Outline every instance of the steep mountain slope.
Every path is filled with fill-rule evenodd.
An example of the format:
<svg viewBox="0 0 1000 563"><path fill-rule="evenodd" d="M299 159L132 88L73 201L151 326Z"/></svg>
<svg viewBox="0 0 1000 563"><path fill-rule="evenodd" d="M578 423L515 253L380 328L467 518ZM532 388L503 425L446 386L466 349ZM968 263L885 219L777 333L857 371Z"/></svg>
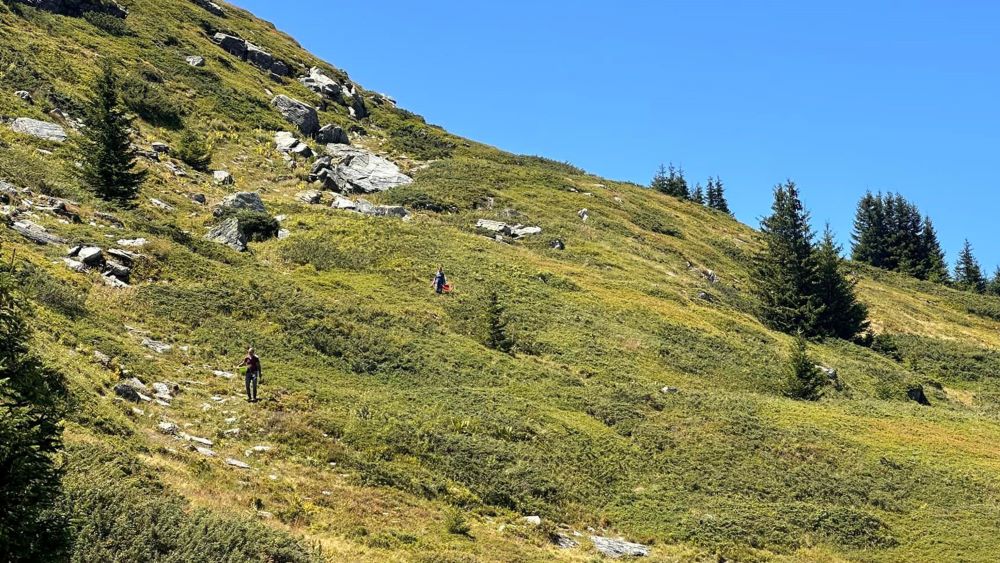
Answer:
<svg viewBox="0 0 1000 563"><path fill-rule="evenodd" d="M63 110L69 142L46 141L0 125L0 180L14 186L5 215L39 224L66 243L35 245L12 228L0 229L4 264L12 260L35 307L36 350L70 379L75 406L66 424L68 506L82 519L77 560L142 560L173 549L193 557L226 551L224 529L239 537L274 530L242 555L263 560L586 560L596 555L591 534L647 543L652 560L992 560L998 531L1000 301L853 265L879 337L871 348L834 340L809 345L815 360L836 370L838 385L819 403L792 402L781 394L790 337L767 330L754 317L747 262L758 247L754 231L720 213L540 158L517 156L449 134L361 87L268 25L236 7L183 0L133 0L126 19L65 16L13 2L0 3L0 116L55 121L51 109ZM120 210L93 197L76 180L73 121L102 57L119 62L142 149L161 141L176 148L185 127L205 131L216 148L211 170L228 170L236 184L223 184L166 156L142 162L151 171L134 210ZM318 121L350 131L350 143L392 160L415 181L364 197L377 205L403 205L408 218L363 214L302 201L314 158L281 155L273 134L288 130L319 154L323 145L299 133L269 102L280 94L320 107ZM251 244L245 253L205 239L216 203L236 191L258 191L289 236ZM96 271L75 272L62 261L71 245L115 248L141 237L129 287L111 287ZM256 347L265 364L261 403L245 404L240 379L228 377L248 344ZM169 384L161 400L134 404L116 397L115 386L128 377ZM542 232L500 242L475 224L482 219L541 227ZM234 57L211 39L219 32L248 40L272 59ZM324 97L296 79L319 66L345 93ZM455 293L435 296L428 283L439 264L447 271ZM148 528L182 531L178 544L148 541ZM511 342L510 354L486 347L492 327ZM41 195L79 202L65 212ZM932 405L919 405L907 396L920 387Z"/></svg>

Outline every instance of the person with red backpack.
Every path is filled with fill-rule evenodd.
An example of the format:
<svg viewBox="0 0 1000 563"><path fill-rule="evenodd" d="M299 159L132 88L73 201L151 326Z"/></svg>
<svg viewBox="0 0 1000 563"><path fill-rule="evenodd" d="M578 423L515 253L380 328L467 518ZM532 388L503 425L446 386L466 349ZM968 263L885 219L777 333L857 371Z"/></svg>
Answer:
<svg viewBox="0 0 1000 563"><path fill-rule="evenodd" d="M443 267L439 267L432 281L432 286L437 294L447 293L451 290L450 286L447 282L445 275L443 271Z"/></svg>
<svg viewBox="0 0 1000 563"><path fill-rule="evenodd" d="M247 355L237 367L245 367L245 385L248 398L248 402L257 402L257 391L258 383L261 377L261 365L260 358L256 356L253 346L247 349Z"/></svg>

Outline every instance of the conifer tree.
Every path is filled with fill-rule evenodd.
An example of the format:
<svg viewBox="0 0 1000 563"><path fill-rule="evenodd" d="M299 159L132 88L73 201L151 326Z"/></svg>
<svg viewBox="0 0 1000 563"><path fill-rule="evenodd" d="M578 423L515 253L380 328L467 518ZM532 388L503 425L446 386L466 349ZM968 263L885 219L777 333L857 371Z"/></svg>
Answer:
<svg viewBox="0 0 1000 563"><path fill-rule="evenodd" d="M688 199L690 196L688 185L682 168L676 168L671 162L667 170L666 189L665 193L681 199Z"/></svg>
<svg viewBox="0 0 1000 563"><path fill-rule="evenodd" d="M923 220L923 229L921 235L921 251L923 258L923 274L922 279L938 283L946 283L950 280L950 276L944 252L938 239L936 231L929 216L925 216Z"/></svg>
<svg viewBox="0 0 1000 563"><path fill-rule="evenodd" d="M959 255L955 268L954 279L956 286L963 290L983 293L986 289L986 281L983 275L980 264L975 257L970 242L966 239L962 250Z"/></svg>
<svg viewBox="0 0 1000 563"><path fill-rule="evenodd" d="M723 183L719 177L709 180L707 196L707 205L711 208L728 214L732 214L725 196Z"/></svg>
<svg viewBox="0 0 1000 563"><path fill-rule="evenodd" d="M816 333L820 335L839 338L847 340L851 339L868 328L867 307L858 301L854 290L856 282L848 279L844 274L840 247L835 241L833 234L827 224L822 238L815 249L816 277L815 293L823 307L817 322Z"/></svg>
<svg viewBox="0 0 1000 563"><path fill-rule="evenodd" d="M1000 296L1000 265L995 270L993 276L987 283L986 289L986 293L996 296Z"/></svg>
<svg viewBox="0 0 1000 563"><path fill-rule="evenodd" d="M131 120L125 113L120 104L120 84L111 62L107 59L102 62L100 72L93 85L91 95L86 104L84 115L85 126L81 146L83 161L81 176L83 183L103 199L125 203L135 198L145 177L145 172L136 170L136 151L131 142Z"/></svg>
<svg viewBox="0 0 1000 563"><path fill-rule="evenodd" d="M61 496L60 473L53 457L61 448L61 431L60 424L65 387L62 378L45 368L28 350L29 329L25 320L24 303L14 292L16 286L10 275L3 273L0 277L0 561L61 561L68 547L67 522L54 505Z"/></svg>
<svg viewBox="0 0 1000 563"><path fill-rule="evenodd" d="M771 215L762 220L761 226L764 248L754 259L754 277L757 281L756 292L761 304L760 316L762 321L774 329L793 334L814 334L822 307L815 294L816 268L813 250L813 234L809 225L809 215L802 205L797 187L789 180L786 184L775 186Z"/></svg>
<svg viewBox="0 0 1000 563"><path fill-rule="evenodd" d="M697 183L695 188L692 192L690 197L692 201L701 205L705 205L706 202L704 190L701 184Z"/></svg>
<svg viewBox="0 0 1000 563"><path fill-rule="evenodd" d="M886 267L886 259L888 252L886 247L887 231L883 201L881 194L877 196L868 191L859 201L854 222L852 257L855 261L863 262L873 266L882 268Z"/></svg>
<svg viewBox="0 0 1000 563"><path fill-rule="evenodd" d="M788 397L796 399L814 401L820 398L827 383L827 376L812 362L807 353L806 340L800 335L796 339L789 361L787 371L785 392Z"/></svg>
<svg viewBox="0 0 1000 563"><path fill-rule="evenodd" d="M205 171L211 163L212 157L212 152L211 148L203 136L198 132L191 128L187 128L181 137L176 154L178 158L196 170Z"/></svg>
<svg viewBox="0 0 1000 563"><path fill-rule="evenodd" d="M650 184L650 188L662 193L668 193L668 185L667 181L668 177L666 167L661 163Z"/></svg>

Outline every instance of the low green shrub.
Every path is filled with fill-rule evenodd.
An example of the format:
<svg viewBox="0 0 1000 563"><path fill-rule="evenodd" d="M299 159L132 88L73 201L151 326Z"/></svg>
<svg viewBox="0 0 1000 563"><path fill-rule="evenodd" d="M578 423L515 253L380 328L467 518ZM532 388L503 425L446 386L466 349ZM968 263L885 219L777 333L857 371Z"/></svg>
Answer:
<svg viewBox="0 0 1000 563"><path fill-rule="evenodd" d="M90 11L83 14L83 19L105 32L116 37L124 37L134 34L125 21L125 20L106 13Z"/></svg>

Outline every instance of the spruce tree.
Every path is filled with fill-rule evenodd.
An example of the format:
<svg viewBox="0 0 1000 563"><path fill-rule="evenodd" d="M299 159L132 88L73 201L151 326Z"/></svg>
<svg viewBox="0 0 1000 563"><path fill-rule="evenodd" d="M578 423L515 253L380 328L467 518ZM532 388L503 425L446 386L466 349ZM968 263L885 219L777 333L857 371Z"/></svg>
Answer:
<svg viewBox="0 0 1000 563"><path fill-rule="evenodd" d="M666 188L665 193L681 199L688 199L690 196L688 185L682 168L677 168L670 162L667 171Z"/></svg>
<svg viewBox="0 0 1000 563"><path fill-rule="evenodd" d="M176 154L178 158L196 170L205 171L211 163L212 157L212 152L211 148L203 136L198 132L191 128L187 128L181 137Z"/></svg>
<svg viewBox="0 0 1000 563"><path fill-rule="evenodd" d="M725 197L723 184L720 178L716 177L714 180L710 179L709 181L707 197L707 205L711 208L731 215L732 213Z"/></svg>
<svg viewBox="0 0 1000 563"><path fill-rule="evenodd" d="M995 270L993 276L987 283L986 289L986 293L996 296L1000 296L1000 265Z"/></svg>
<svg viewBox="0 0 1000 563"><path fill-rule="evenodd" d="M706 202L704 190L701 184L697 183L695 188L692 192L690 197L692 201L701 205L705 205Z"/></svg>
<svg viewBox="0 0 1000 563"><path fill-rule="evenodd" d="M929 216L925 216L923 220L923 229L921 235L921 251L924 261L922 269L923 273L922 279L938 283L946 283L950 280L950 276L944 252L938 239L936 231Z"/></svg>
<svg viewBox="0 0 1000 563"><path fill-rule="evenodd" d="M807 354L806 340L800 335L796 339L788 364L786 379L786 396L796 399L814 401L820 398L828 381L827 377L812 361Z"/></svg>
<svg viewBox="0 0 1000 563"><path fill-rule="evenodd" d="M145 172L136 170L136 151L131 142L131 120L125 113L120 104L120 87L118 78L110 61L106 59L101 63L101 69L92 87L92 92L85 106L83 138L81 142L81 152L83 159L81 178L85 185L103 199L125 203L135 198L145 177Z"/></svg>
<svg viewBox="0 0 1000 563"><path fill-rule="evenodd" d="M813 249L813 234L809 225L809 215L802 205L797 187L790 180L786 184L775 186L771 215L762 220L761 231L765 248L754 259L754 278L757 282L756 292L761 304L760 319L768 326L787 333L813 335L823 307L815 295L816 277L816 267Z"/></svg>
<svg viewBox="0 0 1000 563"><path fill-rule="evenodd" d="M877 196L868 191L858 203L854 224L852 255L853 260L869 264L873 266L882 268L886 267L887 247L887 228L885 222L885 213L884 204L881 194Z"/></svg>
<svg viewBox="0 0 1000 563"><path fill-rule="evenodd" d="M668 185L667 181L668 177L666 167L661 163L650 184L650 188L662 193L668 193Z"/></svg>
<svg viewBox="0 0 1000 563"><path fill-rule="evenodd" d="M61 561L68 547L67 521L55 504L61 496L60 471L53 458L61 448L61 421L65 389L62 378L43 367L39 360L28 351L29 334L24 303L15 293L16 284L10 275L3 272L0 276L0 561Z"/></svg>
<svg viewBox="0 0 1000 563"><path fill-rule="evenodd" d="M970 242L966 239L962 250L959 255L955 268L954 281L957 287L964 290L982 293L986 290L986 281L984 277L979 263L975 257Z"/></svg>
<svg viewBox="0 0 1000 563"><path fill-rule="evenodd" d="M835 241L828 224L822 238L815 249L816 277L815 293L823 307L818 319L816 331L818 335L833 337L849 340L868 328L867 307L858 301L854 290L856 282L848 279L844 274L840 247Z"/></svg>

